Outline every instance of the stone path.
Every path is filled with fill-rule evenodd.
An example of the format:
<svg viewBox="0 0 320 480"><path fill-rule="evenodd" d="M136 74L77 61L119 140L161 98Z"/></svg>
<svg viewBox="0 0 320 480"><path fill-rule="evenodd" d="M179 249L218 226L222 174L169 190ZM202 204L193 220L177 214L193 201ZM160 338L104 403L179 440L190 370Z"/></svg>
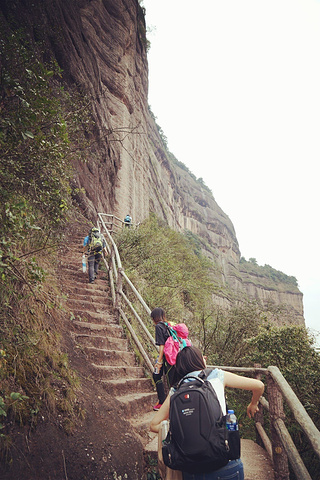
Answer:
<svg viewBox="0 0 320 480"><path fill-rule="evenodd" d="M68 297L68 305L73 312L73 336L77 347L85 352L90 363L92 375L102 383L107 392L115 397L122 406L123 414L131 423L145 448L146 455L157 459L157 437L149 431L149 424L153 415L152 406L158 400L151 379L146 377L144 368L136 364L135 355L128 349L128 341L125 337L124 331L112 312L111 296L106 273L100 272L94 284L89 284L87 274L81 273L81 248L83 236L72 236L74 244L67 255L67 261L62 266L62 273L67 287L65 292ZM250 440L242 440L242 458L245 470L245 480L274 480L271 463L265 450Z"/></svg>
<svg viewBox="0 0 320 480"><path fill-rule="evenodd" d="M106 391L120 403L124 418L128 419L135 429L144 446L155 436L149 430L149 424L154 413L152 407L157 401L157 396L151 378L145 376L145 369L137 364L135 354L129 350L129 344L122 327L116 319L113 311L110 291L106 272L100 269L98 277L93 284L88 284L88 274L82 272L81 259L81 247L84 237L73 235L72 240L75 244L70 246L67 261L62 264L62 273L66 287L65 293L68 298L67 303L73 313L72 323L73 327L72 335L75 341L76 347L82 350L90 363L90 370L93 377L102 384ZM87 231L84 227L81 231Z"/></svg>
<svg viewBox="0 0 320 480"><path fill-rule="evenodd" d="M271 461L265 449L264 449L257 444L251 440L241 439L241 458L243 462L244 466L245 480L274 480L274 474Z"/></svg>

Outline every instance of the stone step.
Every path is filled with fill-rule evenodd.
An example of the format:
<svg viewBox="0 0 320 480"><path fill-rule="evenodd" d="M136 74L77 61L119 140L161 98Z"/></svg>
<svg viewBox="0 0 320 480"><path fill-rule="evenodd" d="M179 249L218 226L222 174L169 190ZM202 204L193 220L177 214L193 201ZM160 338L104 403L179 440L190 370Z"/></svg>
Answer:
<svg viewBox="0 0 320 480"><path fill-rule="evenodd" d="M84 310L77 310L71 309L75 319L81 322L89 323L93 323L103 325L111 325L109 326L117 325L116 321L114 317L110 316L106 313L88 312L90 311Z"/></svg>
<svg viewBox="0 0 320 480"><path fill-rule="evenodd" d="M105 291L96 291L92 292L88 290L82 289L82 293L77 292L73 292L73 293L68 295L68 302L78 302L82 305L82 302L89 302L95 305L106 305L110 306L111 298L111 296L109 299L109 292ZM81 291L81 289L77 290Z"/></svg>
<svg viewBox="0 0 320 480"><path fill-rule="evenodd" d="M82 333L92 332L96 334L98 333L102 334L103 333L109 337L124 338L123 328L117 324L110 325L104 324L100 324L75 320L73 320L72 324L77 331L82 331Z"/></svg>
<svg viewBox="0 0 320 480"><path fill-rule="evenodd" d="M110 300L102 296L100 302L92 302L86 301L87 307L82 300L77 301L77 298L67 299L68 306L71 310L81 312L88 312L92 314L96 313L99 314L103 314L107 317L111 318L114 315L110 314L111 300Z"/></svg>
<svg viewBox="0 0 320 480"><path fill-rule="evenodd" d="M73 297L72 299L69 295L68 304L69 308L72 309L76 309L79 311L87 311L92 312L103 313L107 315L109 315L109 311L106 299L102 296L100 297L98 302L94 302L90 297L86 300L78 297L77 298Z"/></svg>
<svg viewBox="0 0 320 480"><path fill-rule="evenodd" d="M98 283L89 284L88 279L86 279L86 282L82 284L83 283L76 282L69 288L67 293L69 297L78 296L78 295L83 296L91 297L92 296L96 297L109 298L110 292L106 281L100 284Z"/></svg>
<svg viewBox="0 0 320 480"><path fill-rule="evenodd" d="M70 283L70 281L74 281L76 283L80 285L85 285L89 283L88 272L84 273L81 266L77 270L73 270L68 268L61 269L60 274L60 278L62 275L64 283ZM108 289L108 274L105 272L99 271L98 276L94 284L89 284L93 286L99 284L104 285Z"/></svg>
<svg viewBox="0 0 320 480"><path fill-rule="evenodd" d="M126 338L109 337L91 334L74 334L75 342L80 344L84 347L89 347L104 348L111 349L109 350L115 349L123 351L128 351L128 342Z"/></svg>
<svg viewBox="0 0 320 480"><path fill-rule="evenodd" d="M62 270L63 276L69 280L71 279L75 279L78 280L76 281L81 283L88 282L89 278L89 275L88 268L86 272L82 272L82 265L72 268L67 268ZM108 273L99 269L97 277L97 280L101 280L106 281L108 280Z"/></svg>
<svg viewBox="0 0 320 480"><path fill-rule="evenodd" d="M158 434L156 433L150 432L154 434L151 436L150 441L146 444L144 448L147 453L150 454L151 458L153 458L157 459L158 447Z"/></svg>
<svg viewBox="0 0 320 480"><path fill-rule="evenodd" d="M134 393L146 391L151 392L153 389L153 384L151 378L140 378L138 379L127 378L123 379L109 380L104 379L100 381L108 393L114 396L127 395L131 393Z"/></svg>
<svg viewBox="0 0 320 480"><path fill-rule="evenodd" d="M135 354L131 352L127 351L123 351L102 349L94 347L85 347L85 351L90 359L97 365L112 366L131 366L135 365Z"/></svg>
<svg viewBox="0 0 320 480"><path fill-rule="evenodd" d="M156 434L152 432L150 432L150 423L156 412L152 410L150 411L145 412L137 417L129 418L129 420L131 424L140 437L144 439L144 444L146 445ZM155 405L157 402L157 397L154 402Z"/></svg>
<svg viewBox="0 0 320 480"><path fill-rule="evenodd" d="M157 396L155 392L150 392L146 393L137 393L119 396L115 398L119 401L126 416L131 418L138 417L144 413L152 410L154 404L157 400Z"/></svg>
<svg viewBox="0 0 320 480"><path fill-rule="evenodd" d="M265 449L260 446L252 440L246 439L241 439L241 457L244 467L244 474L245 480L274 480L275 477L273 468L272 463Z"/></svg>
<svg viewBox="0 0 320 480"><path fill-rule="evenodd" d="M84 285L89 283L89 278L88 273L83 273L81 267L81 270L78 270L74 271L69 269L63 271L64 280L72 281L78 283L76 284ZM99 272L97 277L94 283L88 285L103 285L107 286L108 278L108 277L107 273L103 272Z"/></svg>
<svg viewBox="0 0 320 480"><path fill-rule="evenodd" d="M106 379L111 380L125 378L144 378L144 368L136 366L111 366L99 365L92 363L91 365L92 369L92 373L95 377L101 379L99 380Z"/></svg>

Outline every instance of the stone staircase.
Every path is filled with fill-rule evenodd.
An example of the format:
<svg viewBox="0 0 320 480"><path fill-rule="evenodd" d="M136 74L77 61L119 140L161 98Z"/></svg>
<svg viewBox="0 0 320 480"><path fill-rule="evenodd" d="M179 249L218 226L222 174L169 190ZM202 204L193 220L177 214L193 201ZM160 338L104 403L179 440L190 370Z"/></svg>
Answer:
<svg viewBox="0 0 320 480"><path fill-rule="evenodd" d="M66 286L65 290L68 306L73 313L72 324L73 329L71 333L77 348L83 351L88 359L91 375L101 383L107 392L115 398L120 404L123 415L131 424L144 447L146 456L157 459L157 436L149 431L149 425L153 415L152 406L158 401L151 378L146 375L145 369L137 364L134 353L130 351L128 341L125 337L124 330L114 316L107 272L100 270L98 277L93 284L88 284L88 274L82 272L81 259L83 236L72 236L73 244L68 247L67 262L61 264L61 275ZM272 480L274 476L271 463L264 449L250 440L242 440L242 456L245 472L245 480Z"/></svg>
<svg viewBox="0 0 320 480"><path fill-rule="evenodd" d="M104 389L120 403L123 416L131 423L148 454L156 455L156 441L155 434L149 432L149 424L154 413L151 406L157 403L157 398L151 377L146 375L144 367L137 365L135 354L129 350L129 344L122 327L114 316L108 277L101 260L98 278L92 284L88 284L88 273L82 273L81 256L83 236L73 236L68 249L67 262L61 264L61 273L67 297L67 305L73 313L72 318L72 325L73 329L71 333L77 348L83 352L88 360L90 375L102 384Z"/></svg>

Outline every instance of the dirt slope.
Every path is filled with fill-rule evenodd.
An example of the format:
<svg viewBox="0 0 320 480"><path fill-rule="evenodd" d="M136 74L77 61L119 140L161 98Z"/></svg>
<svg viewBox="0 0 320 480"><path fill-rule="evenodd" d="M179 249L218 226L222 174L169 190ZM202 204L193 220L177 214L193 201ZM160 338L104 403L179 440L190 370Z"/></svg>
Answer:
<svg viewBox="0 0 320 480"><path fill-rule="evenodd" d="M72 367L78 372L81 380L81 390L79 394L80 407L85 413L85 419L80 419L71 434L67 435L62 429L61 418L42 417L34 432L27 427L18 431L15 440L12 464L4 469L0 465L0 479L5 480L14 479L25 480L97 480L114 479L119 477L138 480L143 478L145 469L144 446L150 439L147 428L156 398L151 380L145 377L143 368L136 364L134 354L129 351L128 342L124 337L122 328L113 314L106 273L100 272L99 277L94 284L88 284L87 275L82 273L81 260L82 243L88 229L87 225L74 224L69 230L69 237L60 253L60 261L59 274L63 291L67 297L66 306L71 309L72 315L66 316L65 332L60 332L64 337L66 350Z"/></svg>

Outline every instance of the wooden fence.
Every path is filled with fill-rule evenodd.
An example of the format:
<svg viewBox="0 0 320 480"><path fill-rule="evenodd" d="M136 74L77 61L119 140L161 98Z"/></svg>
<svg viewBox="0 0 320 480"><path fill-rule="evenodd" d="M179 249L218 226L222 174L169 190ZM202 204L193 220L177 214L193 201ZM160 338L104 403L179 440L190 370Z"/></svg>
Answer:
<svg viewBox="0 0 320 480"><path fill-rule="evenodd" d="M257 365L252 368L239 367L211 366L229 371L248 374L257 378L262 378L267 383L268 400L261 396L259 412L255 416L255 423L257 435L257 443L262 444L268 453L272 462L275 474L275 480L289 480L289 461L298 480L312 480L285 425L285 417L283 405L284 400L291 410L297 423L301 426L319 460L319 471L320 469L320 433L286 380L275 365L264 369ZM154 327L150 318L151 310L124 271L116 244L112 234L122 228L121 220L112 215L99 213L97 224L106 241L108 256L104 260L108 271L114 308L117 313L122 319L135 344L142 359L147 369L152 374L158 347L155 344L153 333ZM270 428L270 438L264 428L264 413L269 414ZM118 224L116 228L114 221Z"/></svg>

